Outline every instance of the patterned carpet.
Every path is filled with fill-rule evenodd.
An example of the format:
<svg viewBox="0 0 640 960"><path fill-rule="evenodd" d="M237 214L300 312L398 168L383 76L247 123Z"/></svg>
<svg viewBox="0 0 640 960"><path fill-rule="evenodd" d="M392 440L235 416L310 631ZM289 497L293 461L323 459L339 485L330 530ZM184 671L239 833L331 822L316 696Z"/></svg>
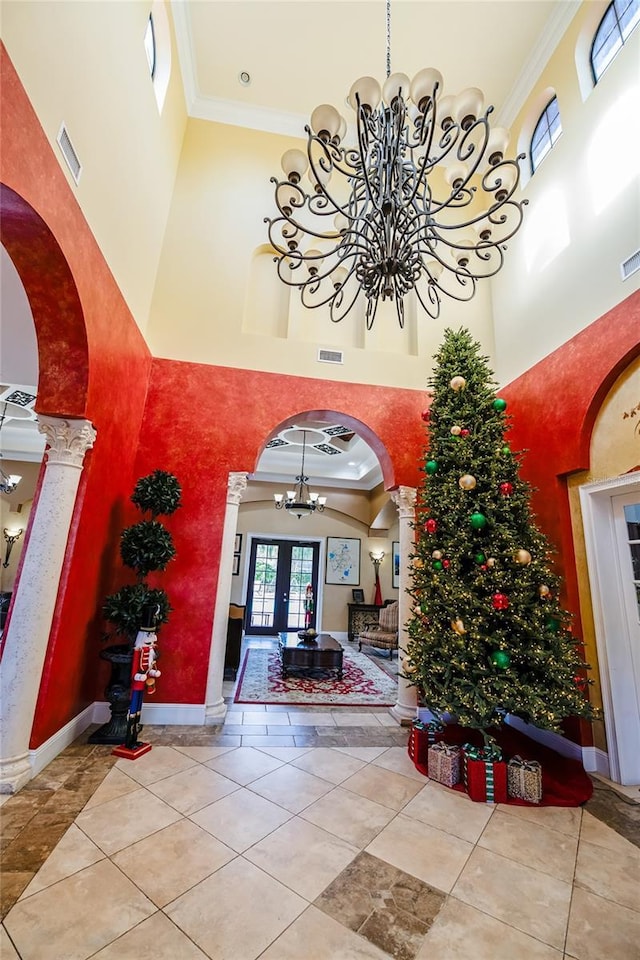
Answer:
<svg viewBox="0 0 640 960"><path fill-rule="evenodd" d="M239 676L235 703L296 704L344 706L392 706L397 700L397 678L387 672L391 666L388 661L383 666L357 650L345 648L343 660L343 679L338 681L335 672L327 673L321 671L293 673L284 680L281 675L280 658L277 651L248 648ZM394 662L392 669L397 669Z"/></svg>

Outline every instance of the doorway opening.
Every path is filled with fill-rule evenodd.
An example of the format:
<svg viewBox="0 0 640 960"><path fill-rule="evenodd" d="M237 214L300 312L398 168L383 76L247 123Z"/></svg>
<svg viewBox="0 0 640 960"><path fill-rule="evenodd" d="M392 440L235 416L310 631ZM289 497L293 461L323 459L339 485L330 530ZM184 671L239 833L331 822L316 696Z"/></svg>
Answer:
<svg viewBox="0 0 640 960"><path fill-rule="evenodd" d="M247 589L247 610L245 628L247 633L259 636L273 636L285 632L298 631L312 627L316 629L317 612L320 608L318 601L318 577L321 541L262 537L254 536L251 541Z"/></svg>

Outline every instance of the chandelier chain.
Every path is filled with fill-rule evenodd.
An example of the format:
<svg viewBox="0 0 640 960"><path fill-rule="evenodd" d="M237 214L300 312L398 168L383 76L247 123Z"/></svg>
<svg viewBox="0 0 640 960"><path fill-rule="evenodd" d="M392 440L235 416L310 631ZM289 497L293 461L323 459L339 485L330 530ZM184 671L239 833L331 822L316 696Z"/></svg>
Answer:
<svg viewBox="0 0 640 960"><path fill-rule="evenodd" d="M391 0L387 0L386 5L386 77L389 78L391 71Z"/></svg>

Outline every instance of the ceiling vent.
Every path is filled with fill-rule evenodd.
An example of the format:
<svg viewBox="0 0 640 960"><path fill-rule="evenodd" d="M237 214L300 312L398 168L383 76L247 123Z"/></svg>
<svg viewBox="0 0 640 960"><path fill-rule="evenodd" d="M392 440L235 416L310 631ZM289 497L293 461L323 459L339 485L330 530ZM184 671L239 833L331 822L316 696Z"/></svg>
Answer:
<svg viewBox="0 0 640 960"><path fill-rule="evenodd" d="M319 349L318 354L318 361L327 363L342 364L344 361L344 356L342 351L323 349Z"/></svg>
<svg viewBox="0 0 640 960"><path fill-rule="evenodd" d="M620 266L622 279L625 280L634 273L640 269L640 249L635 252L632 255L622 262Z"/></svg>
<svg viewBox="0 0 640 960"><path fill-rule="evenodd" d="M82 166L77 154L72 144L64 123L63 122L56 139L63 156L68 166L75 183L78 184L81 176Z"/></svg>

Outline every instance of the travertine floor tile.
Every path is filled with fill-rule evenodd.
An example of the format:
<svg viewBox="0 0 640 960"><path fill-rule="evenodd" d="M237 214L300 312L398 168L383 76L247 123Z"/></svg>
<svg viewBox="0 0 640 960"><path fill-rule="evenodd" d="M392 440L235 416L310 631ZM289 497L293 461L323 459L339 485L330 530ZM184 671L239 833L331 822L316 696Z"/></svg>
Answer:
<svg viewBox="0 0 640 960"><path fill-rule="evenodd" d="M148 790L158 796L181 813L186 816L224 796L233 792L238 789L238 784L206 766L198 764L172 776L148 785Z"/></svg>
<svg viewBox="0 0 640 960"><path fill-rule="evenodd" d="M23 960L84 960L155 912L155 907L109 860L103 860L17 903L5 919L5 925Z"/></svg>
<svg viewBox="0 0 640 960"><path fill-rule="evenodd" d="M104 854L76 825L72 824L24 892L23 897L30 896L42 889L67 877L104 858Z"/></svg>
<svg viewBox="0 0 640 960"><path fill-rule="evenodd" d="M299 759L292 761L292 765L334 784L338 784L350 777L365 765L364 761L343 754L333 748L320 748L315 749Z"/></svg>
<svg viewBox="0 0 640 960"><path fill-rule="evenodd" d="M450 789L440 784L428 781L423 788L403 809L402 814L430 825L472 843L476 843L496 809L493 805L473 802L466 795Z"/></svg>
<svg viewBox="0 0 640 960"><path fill-rule="evenodd" d="M563 948L571 894L571 885L548 875L476 846L452 892L455 897L500 920L560 950Z"/></svg>
<svg viewBox="0 0 640 960"><path fill-rule="evenodd" d="M125 795L139 789L140 784L118 768L114 767L109 772L95 792L88 800L83 809L86 810Z"/></svg>
<svg viewBox="0 0 640 960"><path fill-rule="evenodd" d="M267 746L257 748L262 752L279 760L285 763L300 757L309 751L311 747Z"/></svg>
<svg viewBox="0 0 640 960"><path fill-rule="evenodd" d="M80 813L76 820L77 825L109 856L137 841L180 819L180 813L145 789L141 789Z"/></svg>
<svg viewBox="0 0 640 960"><path fill-rule="evenodd" d="M140 841L115 855L113 861L157 906L162 907L182 894L235 857L235 852L189 820L181 820Z"/></svg>
<svg viewBox="0 0 640 960"><path fill-rule="evenodd" d="M167 777L184 770L194 765L195 761L190 757L171 746L153 746L152 750L134 761L122 758L117 761L116 768L121 770L142 785L146 785Z"/></svg>
<svg viewBox="0 0 640 960"><path fill-rule="evenodd" d="M523 863L535 869L569 883L573 881L578 843L577 838L529 821L510 816L498 809L478 841L478 845L510 859Z"/></svg>
<svg viewBox="0 0 640 960"><path fill-rule="evenodd" d="M20 958L3 924L0 928L0 957L4 960L20 960Z"/></svg>
<svg viewBox="0 0 640 960"><path fill-rule="evenodd" d="M414 960L469 960L470 956L475 960L563 960L562 952L454 898L450 897L436 918Z"/></svg>
<svg viewBox="0 0 640 960"><path fill-rule="evenodd" d="M207 761L207 766L239 784L246 785L252 781L257 779L276 769L282 765L282 761L275 758L255 748L243 746L229 754Z"/></svg>
<svg viewBox="0 0 640 960"><path fill-rule="evenodd" d="M459 876L473 849L471 844L459 838L436 829L428 825L399 814L387 827L383 829L366 849L367 852L393 865L443 892L449 892Z"/></svg>
<svg viewBox="0 0 640 960"><path fill-rule="evenodd" d="M180 746L175 748L180 752L201 763L223 755L237 748L230 746Z"/></svg>
<svg viewBox="0 0 640 960"><path fill-rule="evenodd" d="M389 807L397 811L402 809L423 787L422 783L415 780L372 765L367 765L341 784L343 788Z"/></svg>
<svg viewBox="0 0 640 960"><path fill-rule="evenodd" d="M280 827L264 839L245 852L244 857L310 901L316 898L327 885L333 881L358 852L356 848L310 823L294 818Z"/></svg>
<svg viewBox="0 0 640 960"><path fill-rule="evenodd" d="M394 816L394 810L337 787L335 789L305 809L300 815L306 820L322 828L359 848L365 847Z"/></svg>
<svg viewBox="0 0 640 960"><path fill-rule="evenodd" d="M238 857L168 906L164 911L208 956L217 960L230 959L255 960L270 943L278 937L307 906L306 901L285 886L242 858Z"/></svg>
<svg viewBox="0 0 640 960"><path fill-rule="evenodd" d="M522 806L514 804L498 804L497 809L503 813L540 825L547 827L562 833L577 837L580 831L582 812L581 808L569 807L554 807Z"/></svg>
<svg viewBox="0 0 640 960"><path fill-rule="evenodd" d="M300 960L311 957L310 949L314 960L389 960L389 955L311 905L262 955L260 960Z"/></svg>
<svg viewBox="0 0 640 960"><path fill-rule="evenodd" d="M636 846L623 837L609 826L586 811L583 811L582 825L580 835L580 842L585 841L624 855L630 854Z"/></svg>
<svg viewBox="0 0 640 960"><path fill-rule="evenodd" d="M208 960L205 954L162 913L158 912L93 956L90 960L153 960Z"/></svg>
<svg viewBox="0 0 640 960"><path fill-rule="evenodd" d="M567 953L578 960L636 960L640 954L640 914L623 906L611 902L579 888L575 888L573 895L570 913L566 946Z"/></svg>
<svg viewBox="0 0 640 960"><path fill-rule="evenodd" d="M376 765L400 774L404 776L418 780L423 786L427 783L427 779L423 774L418 771L413 762L409 757L406 747L391 747L377 757L372 762Z"/></svg>
<svg viewBox="0 0 640 960"><path fill-rule="evenodd" d="M628 852L622 853L589 842L581 839L578 850L575 878L577 884L606 899L640 912L640 850L630 843Z"/></svg>
<svg viewBox="0 0 640 960"><path fill-rule="evenodd" d="M255 781L250 784L250 789L269 800L282 806L294 813L298 813L310 804L332 789L333 785L328 782L288 764Z"/></svg>
<svg viewBox="0 0 640 960"><path fill-rule="evenodd" d="M262 839L292 817L292 813L282 807L247 789L241 789L236 792L202 809L190 817L193 821L234 850L240 853Z"/></svg>
<svg viewBox="0 0 640 960"><path fill-rule="evenodd" d="M338 752L344 753L367 762L371 762L378 756L385 752L389 748L382 746L363 746L361 747L355 746L353 747L339 747L333 748Z"/></svg>

